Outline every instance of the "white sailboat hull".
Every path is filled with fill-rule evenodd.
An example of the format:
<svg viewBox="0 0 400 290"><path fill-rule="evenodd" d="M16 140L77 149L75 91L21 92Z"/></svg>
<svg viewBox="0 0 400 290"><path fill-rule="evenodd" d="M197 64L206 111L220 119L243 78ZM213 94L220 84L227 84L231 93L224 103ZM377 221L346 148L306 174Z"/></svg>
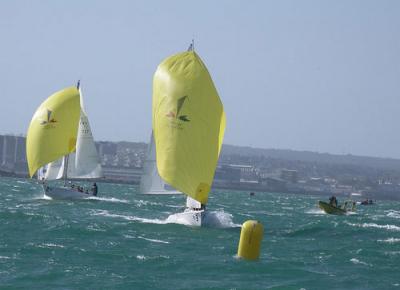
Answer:
<svg viewBox="0 0 400 290"><path fill-rule="evenodd" d="M174 218L175 217L177 221L186 225L193 226L202 226L202 222L204 218L205 212L205 210L201 210L185 209L185 211L181 213L174 214Z"/></svg>
<svg viewBox="0 0 400 290"><path fill-rule="evenodd" d="M51 187L47 185L43 185L43 191L45 195L53 199L70 200L79 200L86 199L95 196L91 193L80 192L75 189L70 188L66 187Z"/></svg>

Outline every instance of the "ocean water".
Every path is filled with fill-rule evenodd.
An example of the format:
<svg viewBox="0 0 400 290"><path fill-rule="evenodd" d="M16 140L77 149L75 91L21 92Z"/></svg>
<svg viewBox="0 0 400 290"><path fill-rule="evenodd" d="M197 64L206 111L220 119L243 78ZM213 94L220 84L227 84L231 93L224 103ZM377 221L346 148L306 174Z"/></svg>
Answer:
<svg viewBox="0 0 400 290"><path fill-rule="evenodd" d="M180 224L172 215L182 210L185 200L183 196L149 196L139 195L137 186L99 183L99 197L88 201L56 201L43 198L40 187L33 180L6 178L0 178L0 289L400 289L400 202L379 201L373 206L359 206L355 214L344 216L326 215L317 208L318 197L272 193L258 193L254 196L249 196L248 192L216 190L211 193L208 207L209 213L206 227L195 228ZM247 261L236 258L236 254L242 222L254 218L264 225L264 234L260 259L256 261Z"/></svg>

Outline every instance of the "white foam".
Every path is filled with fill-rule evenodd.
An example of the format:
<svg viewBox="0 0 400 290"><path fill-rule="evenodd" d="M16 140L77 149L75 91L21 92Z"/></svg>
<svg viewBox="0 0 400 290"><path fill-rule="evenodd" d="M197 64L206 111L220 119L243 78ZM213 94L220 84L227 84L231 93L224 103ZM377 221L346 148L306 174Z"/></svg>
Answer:
<svg viewBox="0 0 400 290"><path fill-rule="evenodd" d="M355 258L353 258L349 260L354 264L359 264L367 266L371 266L371 265L365 262L359 260Z"/></svg>
<svg viewBox="0 0 400 290"><path fill-rule="evenodd" d="M129 201L124 199L119 199L112 197L110 198L104 197L90 196L92 197L88 197L87 199L94 200L104 201L108 202L119 203L129 203Z"/></svg>
<svg viewBox="0 0 400 290"><path fill-rule="evenodd" d="M383 240L376 240L379 242L392 244L396 243L400 243L400 238L392 238L394 237Z"/></svg>
<svg viewBox="0 0 400 290"><path fill-rule="evenodd" d="M138 255L135 257L139 260L144 260L159 259L159 258L168 259L171 257L163 255L152 257L147 257L143 255Z"/></svg>
<svg viewBox="0 0 400 290"><path fill-rule="evenodd" d="M40 197L37 199L51 200L52 200L52 198L46 195L44 195Z"/></svg>
<svg viewBox="0 0 400 290"><path fill-rule="evenodd" d="M387 215L389 217L393 218L400 219L400 212L398 211L392 210L391 209Z"/></svg>
<svg viewBox="0 0 400 290"><path fill-rule="evenodd" d="M15 182L22 184L27 184L30 182L19 180L18 180Z"/></svg>
<svg viewBox="0 0 400 290"><path fill-rule="evenodd" d="M135 200L134 203L139 207L149 205L164 205L161 203L153 202L149 201L141 200Z"/></svg>
<svg viewBox="0 0 400 290"><path fill-rule="evenodd" d="M116 214L109 213L107 210L100 210L95 212L91 215L105 216L106 217L120 218L131 221L137 221L145 223L161 224L165 224L167 223L165 220L153 219L140 218L140 217L126 215Z"/></svg>
<svg viewBox="0 0 400 290"><path fill-rule="evenodd" d="M66 248L62 245L61 245L50 243L44 243L38 246L40 248Z"/></svg>
<svg viewBox="0 0 400 290"><path fill-rule="evenodd" d="M388 225L390 224L384 225L379 225L375 223L368 223L358 224L350 223L346 222L346 224L350 225L350 226L366 228L373 228L384 229L392 231L400 231L400 227L395 225Z"/></svg>
<svg viewBox="0 0 400 290"><path fill-rule="evenodd" d="M152 242L158 243L162 243L169 244L169 242L167 241L159 240L155 239L151 239L140 236L137 238L142 239Z"/></svg>
<svg viewBox="0 0 400 290"><path fill-rule="evenodd" d="M222 210L218 210L220 211L207 211L204 217L203 223L204 225L209 227L224 228L231 228L242 227L240 226L242 225L233 223L232 217L233 218L232 214L227 213Z"/></svg>
<svg viewBox="0 0 400 290"><path fill-rule="evenodd" d="M305 213L309 214L320 215L324 215L326 214L322 209L316 208L312 208L314 209L311 209L305 212Z"/></svg>
<svg viewBox="0 0 400 290"><path fill-rule="evenodd" d="M169 224L173 223L176 224L189 225L187 219L182 218L180 214L173 214L169 216L164 220L160 219L153 219L143 218L135 216L116 214L111 213L106 210L97 210L92 213L92 215L96 215L115 218L120 218L131 221L136 221L144 223L159 224ZM221 210L222 211L207 211L204 217L202 224L207 227L224 228L228 228L241 227L241 225L233 223L232 219L232 215Z"/></svg>
<svg viewBox="0 0 400 290"><path fill-rule="evenodd" d="M384 255L389 256L396 256L400 255L400 251L386 251L385 250Z"/></svg>

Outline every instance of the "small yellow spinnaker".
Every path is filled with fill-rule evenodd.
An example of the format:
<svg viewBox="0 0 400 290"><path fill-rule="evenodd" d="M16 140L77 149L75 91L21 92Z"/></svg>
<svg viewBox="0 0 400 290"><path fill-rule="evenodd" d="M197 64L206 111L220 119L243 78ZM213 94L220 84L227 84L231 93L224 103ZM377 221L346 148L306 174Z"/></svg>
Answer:
<svg viewBox="0 0 400 290"><path fill-rule="evenodd" d="M156 146L156 156L158 172L165 181L175 188L203 204L207 202L222 144L225 128L225 115L223 106L208 70L198 55L193 51L188 51L171 56L164 60L158 67L153 80L153 103L152 108L154 137Z"/></svg>
<svg viewBox="0 0 400 290"><path fill-rule="evenodd" d="M36 111L29 125L26 142L27 158L30 176L32 177L39 168L68 154L75 150L80 114L80 95L77 87L71 87L55 93L43 102Z"/></svg>

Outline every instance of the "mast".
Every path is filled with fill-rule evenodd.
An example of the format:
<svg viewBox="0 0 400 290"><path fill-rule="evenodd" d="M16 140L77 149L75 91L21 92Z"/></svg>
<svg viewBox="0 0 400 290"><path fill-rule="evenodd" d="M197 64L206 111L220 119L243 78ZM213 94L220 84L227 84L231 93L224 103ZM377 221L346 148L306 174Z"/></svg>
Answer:
<svg viewBox="0 0 400 290"><path fill-rule="evenodd" d="M63 172L64 186L66 186L67 182L67 177L68 165L69 155L65 155L63 158L64 164Z"/></svg>
<svg viewBox="0 0 400 290"><path fill-rule="evenodd" d="M64 186L66 186L67 182L68 175L67 177L68 170L69 154L63 157L64 165L63 172ZM76 86L78 90L79 91L80 84L80 80L79 79Z"/></svg>
<svg viewBox="0 0 400 290"><path fill-rule="evenodd" d="M187 51L194 51L194 39L192 39L192 41L190 45L189 46Z"/></svg>

